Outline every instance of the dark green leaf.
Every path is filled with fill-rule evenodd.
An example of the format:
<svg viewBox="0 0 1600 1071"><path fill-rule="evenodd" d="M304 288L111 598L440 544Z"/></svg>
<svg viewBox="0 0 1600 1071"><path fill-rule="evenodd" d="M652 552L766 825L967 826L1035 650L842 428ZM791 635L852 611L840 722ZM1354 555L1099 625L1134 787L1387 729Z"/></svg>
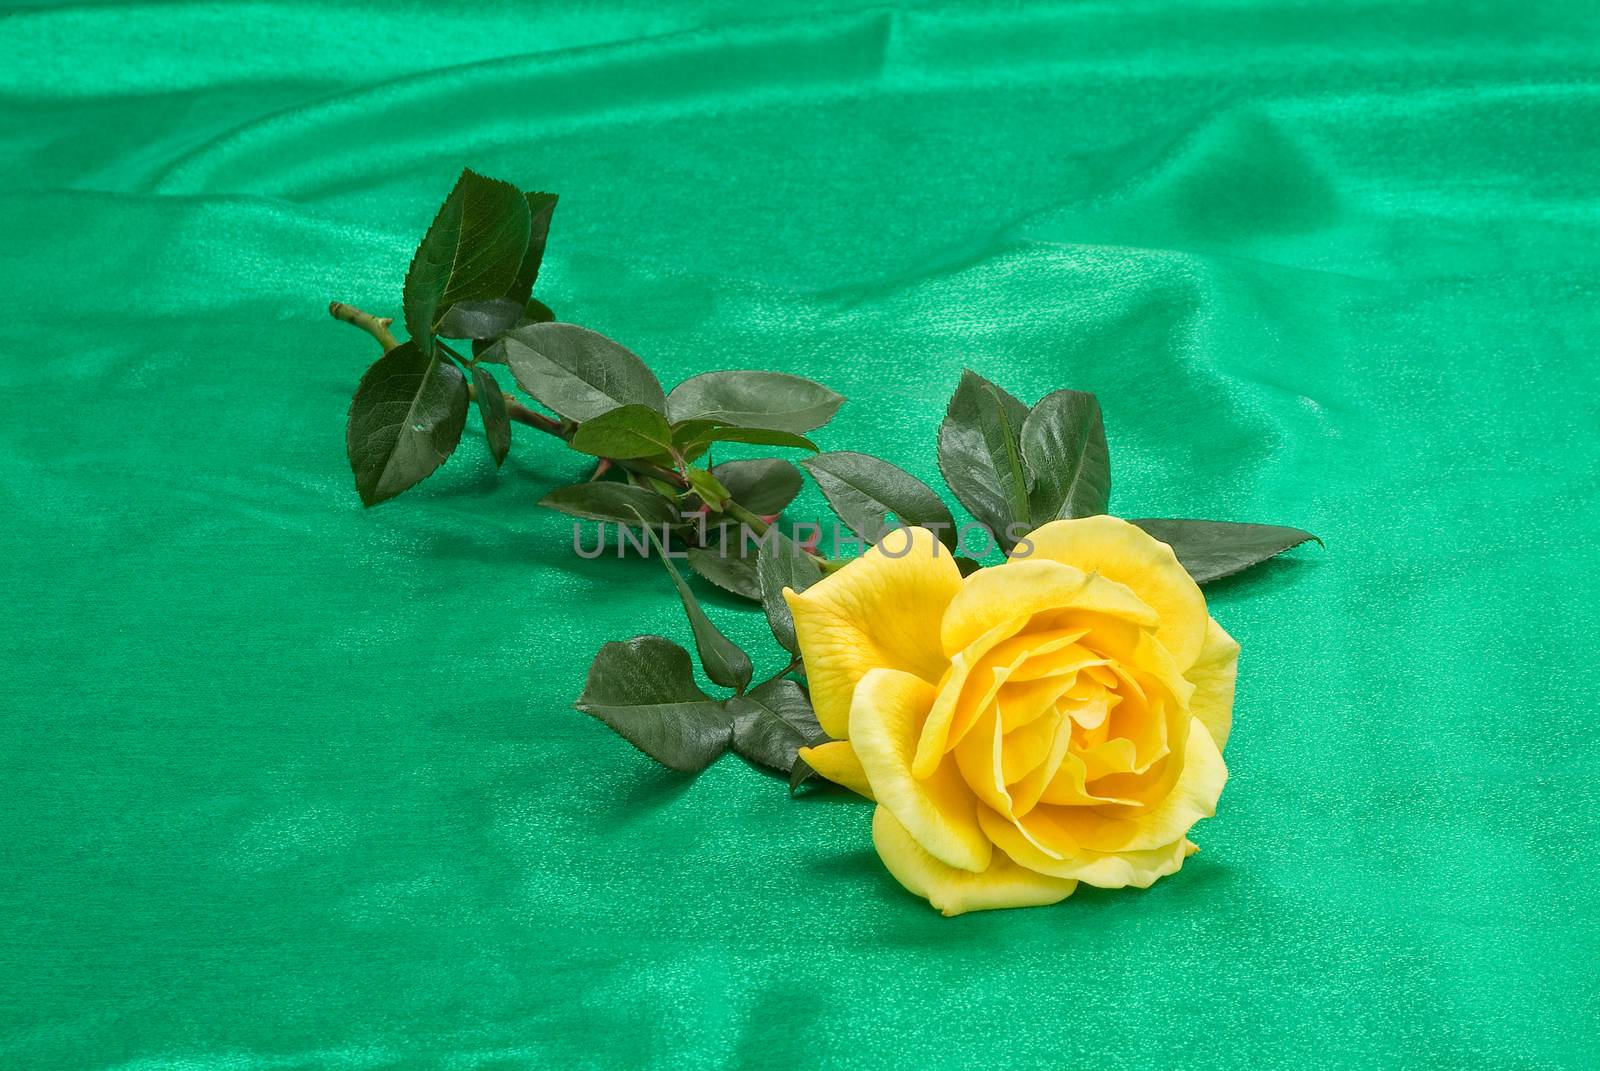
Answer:
<svg viewBox="0 0 1600 1071"><path fill-rule="evenodd" d="M597 456L624 459L660 457L669 454L672 445L671 432L662 414L645 405L630 404L616 408L585 421L579 425L570 443L573 449Z"/></svg>
<svg viewBox="0 0 1600 1071"><path fill-rule="evenodd" d="M796 543L784 536L776 535L759 550L757 569L763 606L775 639L784 648L794 654L800 653L795 638L793 618L782 592L786 587L798 593L818 582L822 576L820 568Z"/></svg>
<svg viewBox="0 0 1600 1071"><path fill-rule="evenodd" d="M475 364L471 370L477 404L484 426L486 442L498 468L503 463L509 451L511 436L511 428L503 392L492 374Z"/></svg>
<svg viewBox="0 0 1600 1071"><path fill-rule="evenodd" d="M504 295L489 300L456 302L440 319L436 333L448 338L467 339L485 343L518 326L553 320L554 316L545 304L531 299L531 292L544 252L551 218L557 199L553 194L530 192L524 195L530 214L530 234L517 275Z"/></svg>
<svg viewBox="0 0 1600 1071"><path fill-rule="evenodd" d="M723 704L708 697L695 685L689 655L682 647L659 636L640 636L625 642L610 642L601 648L590 667L584 691L574 706L605 723L645 754L671 768L685 772L701 771L724 752L732 739L732 715Z"/></svg>
<svg viewBox="0 0 1600 1071"><path fill-rule="evenodd" d="M521 388L562 416L581 423L623 405L640 404L662 413L665 399L660 384L641 359L622 346L600 334L569 323L541 323L518 328L504 336L508 363Z"/></svg>
<svg viewBox="0 0 1600 1071"><path fill-rule="evenodd" d="M753 667L749 656L721 632L707 617L690 588L674 564L654 527L646 525L645 530L676 586L691 627L702 665L707 675L714 683L742 692L751 679Z"/></svg>
<svg viewBox="0 0 1600 1071"><path fill-rule="evenodd" d="M876 542L896 526L885 521L891 513L905 526L929 526L947 547L954 548L956 543L955 524L950 511L936 493L926 484L890 463L862 453L840 451L819 454L803 462L834 510L850 529L869 542Z"/></svg>
<svg viewBox="0 0 1600 1071"><path fill-rule="evenodd" d="M759 371L717 371L695 376L674 388L667 400L667 414L674 423L695 419L708 419L741 427L798 433L807 432L828 422L845 399L827 388L808 379L783 373Z"/></svg>
<svg viewBox="0 0 1600 1071"><path fill-rule="evenodd" d="M440 336L453 339L470 339L477 341L492 339L515 326L524 319L522 304L503 298L484 301L464 301L454 304L440 320L437 331Z"/></svg>
<svg viewBox="0 0 1600 1071"><path fill-rule="evenodd" d="M707 452L712 444L712 440L708 437L708 433L721 425L712 421L691 421L672 426L674 444L679 456L686 462L694 462Z"/></svg>
<svg viewBox="0 0 1600 1071"><path fill-rule="evenodd" d="M532 191L527 191L524 196L530 215L530 236L522 261L512 285L505 295L520 305L528 303L542 262L552 216L558 200L558 195Z"/></svg>
<svg viewBox="0 0 1600 1071"><path fill-rule="evenodd" d="M678 486L666 480L651 475L629 472L627 479L636 486L652 489L665 498L677 502L682 494Z"/></svg>
<svg viewBox="0 0 1600 1071"><path fill-rule="evenodd" d="M814 452L819 448L810 440L797 434L766 429L746 428L722 424L707 420L695 420L674 427L674 437L680 451L688 459L698 458L713 442L725 442L783 447L809 450Z"/></svg>
<svg viewBox="0 0 1600 1071"><path fill-rule="evenodd" d="M1131 521L1155 538L1170 545L1181 563L1197 583L1203 584L1241 571L1302 543L1321 540L1311 533L1292 527L1191 519L1135 519Z"/></svg>
<svg viewBox="0 0 1600 1071"><path fill-rule="evenodd" d="M433 336L441 317L455 302L501 298L515 280L529 243L531 223L527 201L516 187L464 170L414 255L405 280L403 298L405 325L424 356L433 355Z"/></svg>
<svg viewBox="0 0 1600 1071"><path fill-rule="evenodd" d="M691 488L711 510L719 512L726 508L729 498L729 492L709 471L691 467L684 472Z"/></svg>
<svg viewBox="0 0 1600 1071"><path fill-rule="evenodd" d="M681 519L674 503L649 490L617 482L598 481L571 485L550 491L538 504L579 518L636 525L641 517L649 524L678 524Z"/></svg>
<svg viewBox="0 0 1600 1071"><path fill-rule="evenodd" d="M1052 520L1085 517L1107 512L1111 477L1108 449L1100 407L1093 394L1060 389L1045 396L1032 408L1022 425L1020 441L1023 460L1030 488L1031 523L1036 527Z"/></svg>
<svg viewBox="0 0 1600 1071"><path fill-rule="evenodd" d="M754 555L745 552L737 529L730 526L728 533L721 545L690 548L687 552L688 563L694 571L720 588L740 597L760 602L761 596Z"/></svg>
<svg viewBox="0 0 1600 1071"><path fill-rule="evenodd" d="M801 785L816 777L814 769L802 758L797 758L790 771L789 780L789 788L792 796Z"/></svg>
<svg viewBox="0 0 1600 1071"><path fill-rule="evenodd" d="M788 774L798 760L798 748L818 745L828 739L817 720L810 701L799 685L792 680L780 679L765 683L743 696L728 700L728 709L733 715L733 748L741 756Z"/></svg>
<svg viewBox="0 0 1600 1071"><path fill-rule="evenodd" d="M982 567L979 562L969 557L958 555L955 558L955 562L961 575L965 577L970 575Z"/></svg>
<svg viewBox="0 0 1600 1071"><path fill-rule="evenodd" d="M1009 549L1016 541L1006 529L1014 523L1026 526L1031 518L1018 436L1028 414L1028 407L998 387L968 369L952 397L938 436L938 464L951 490L974 518L989 528L1002 548Z"/></svg>
<svg viewBox="0 0 1600 1071"><path fill-rule="evenodd" d="M751 512L761 516L771 516L780 513L800 491L804 480L800 471L788 461L774 457L726 462L712 467L711 472L724 486L733 500Z"/></svg>
<svg viewBox="0 0 1600 1071"><path fill-rule="evenodd" d="M472 337L472 354L477 360L506 365L507 361L504 342L498 337L506 331L538 323L547 323L556 320L555 314L549 307L536 299L530 299L521 313L514 318L514 322L494 332L493 336ZM454 307L446 320L451 321L457 310L470 303L463 303ZM494 322L485 322L481 326L486 328L495 326ZM440 333L453 338L446 329L442 326ZM496 308L492 314L499 315L499 302L495 302Z"/></svg>
<svg viewBox="0 0 1600 1071"><path fill-rule="evenodd" d="M466 420L469 398L465 379L455 366L424 354L413 339L387 352L365 372L352 400L347 419L347 452L361 499L367 507L393 497L431 474L456 447Z"/></svg>

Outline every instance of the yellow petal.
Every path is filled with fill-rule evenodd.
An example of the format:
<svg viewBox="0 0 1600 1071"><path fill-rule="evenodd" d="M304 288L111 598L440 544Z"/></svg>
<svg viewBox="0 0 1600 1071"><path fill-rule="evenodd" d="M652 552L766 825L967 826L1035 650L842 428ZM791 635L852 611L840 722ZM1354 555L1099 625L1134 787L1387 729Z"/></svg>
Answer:
<svg viewBox="0 0 1600 1071"><path fill-rule="evenodd" d="M1045 789L1068 756L1073 733L1073 728L1070 720L1062 716L1050 750L1043 761L1021 778L1012 783L1009 792L1012 803L1012 814L1025 815L1037 806Z"/></svg>
<svg viewBox="0 0 1600 1071"><path fill-rule="evenodd" d="M950 760L954 761L966 785L976 797L1002 813L1010 813L1010 802L1002 767L1003 755L998 712L992 708L981 718L976 726L950 753Z"/></svg>
<svg viewBox="0 0 1600 1071"><path fill-rule="evenodd" d="M1139 600L1131 590L1121 584L1056 561L1030 558L981 569L967 577L945 611L941 636L944 650L951 655L962 650L999 623L1019 616L1055 610L1078 610L1107 615L1146 627L1156 627L1160 623L1155 611Z"/></svg>
<svg viewBox="0 0 1600 1071"><path fill-rule="evenodd" d="M889 533L879 544L802 593L783 592L792 612L817 719L830 737L845 737L851 699L857 683L871 668L887 668L907 671L935 683L949 665L939 643L940 620L962 582L952 556L926 528L902 528Z"/></svg>
<svg viewBox="0 0 1600 1071"><path fill-rule="evenodd" d="M947 865L971 871L982 871L989 865L992 847L977 824L975 797L963 781L953 759L945 760L926 780L913 776L912 763L918 732L936 696L934 687L912 674L892 669L874 669L865 674L856 689L849 717L849 737L877 801L888 808L924 849Z"/></svg>
<svg viewBox="0 0 1600 1071"><path fill-rule="evenodd" d="M1169 728L1166 716L1170 700L1150 700L1135 696L1130 690L1125 689L1120 696L1122 700L1108 717L1107 734L1110 738L1126 740L1135 747L1135 759L1131 772L1144 773L1169 754ZM1174 705L1171 709L1186 723L1187 715L1182 707Z"/></svg>
<svg viewBox="0 0 1600 1071"><path fill-rule="evenodd" d="M1000 850L995 854L1009 856L1022 868L1055 877L1080 881L1100 888L1147 887L1159 878L1178 871L1189 853L1188 842L1181 838L1172 844L1149 850L1102 853L1082 849L1056 858L1039 849L1026 838L1014 823L985 808L980 813L980 820Z"/></svg>
<svg viewBox="0 0 1600 1071"><path fill-rule="evenodd" d="M833 740L814 747L801 747L798 754L818 775L847 788L869 799L874 799L871 788L861 764L848 740Z"/></svg>
<svg viewBox="0 0 1600 1071"><path fill-rule="evenodd" d="M994 702L1005 679L1005 672L997 672L984 658L991 648L1016 632L1026 623L1026 618L1017 617L1001 622L951 658L948 671L940 682L938 695L921 731L913 764L917 777L929 777L950 747L958 725L964 734Z"/></svg>
<svg viewBox="0 0 1600 1071"><path fill-rule="evenodd" d="M1064 715L1058 710L1054 710L1045 716L1034 720L1021 728L1003 735L1002 751L1003 757L1002 769L1005 783L1012 784L1044 765L1051 757L1057 740L1061 733ZM1065 730L1070 737L1070 725Z"/></svg>
<svg viewBox="0 0 1600 1071"><path fill-rule="evenodd" d="M1069 717L1081 728L1087 730L1099 729L1106 721L1115 705L1121 702L1121 696L1112 696L1102 691L1097 695L1071 699L1061 705L1064 714Z"/></svg>
<svg viewBox="0 0 1600 1071"><path fill-rule="evenodd" d="M1104 662L1076 642L1088 633L1088 629L1031 629L996 645L990 657L995 663L1016 664L1017 668L1012 675L1013 680L1034 680Z"/></svg>
<svg viewBox="0 0 1600 1071"><path fill-rule="evenodd" d="M1002 731L1008 733L1019 729L1051 711L1076 686L1076 677L1071 674L1022 682L1009 682L1003 685L996 697L996 704L1002 720Z"/></svg>
<svg viewBox="0 0 1600 1071"><path fill-rule="evenodd" d="M1126 626L1121 622L1102 617L1081 642L1109 665L1088 665L1081 671L1092 679L1103 682L1112 691L1129 692L1136 697L1153 696L1152 687L1157 687L1186 705L1192 696L1193 686L1166 646L1151 631Z"/></svg>
<svg viewBox="0 0 1600 1071"><path fill-rule="evenodd" d="M1090 792L1087 786L1087 770L1082 758L1069 753L1064 756L1036 802L1053 805L1081 805L1124 804L1137 805L1138 801L1108 796Z"/></svg>
<svg viewBox="0 0 1600 1071"><path fill-rule="evenodd" d="M1127 587L1161 619L1155 633L1183 670L1192 665L1202 649L1208 619L1204 596L1167 544L1158 541L1138 527L1120 519L1104 516L1050 522L1025 537L1033 546L1023 561L1051 560L1101 575Z"/></svg>
<svg viewBox="0 0 1600 1071"><path fill-rule="evenodd" d="M1133 743L1123 738L1112 738L1086 748L1078 754L1085 767L1087 780L1094 781L1104 777L1132 772L1137 759Z"/></svg>
<svg viewBox="0 0 1600 1071"><path fill-rule="evenodd" d="M1076 767L1078 783L1082 785L1082 764L1069 754L1073 727L1065 715L1056 710L1007 735L998 731L1003 723L998 711L990 711L970 734L951 752L966 784L983 804L1005 817L1023 816L1036 806L1061 766L1070 761ZM1123 802L1115 799L1096 798L1083 793L1082 800L1094 805Z"/></svg>
<svg viewBox="0 0 1600 1071"><path fill-rule="evenodd" d="M1116 853L1159 849L1183 838L1198 820L1215 814L1215 806L1227 778L1227 770L1210 734L1196 718L1189 723L1182 770L1171 790L1145 811L1122 815L1117 812L1133 808L1039 807L1027 816L1031 830L1037 824L1055 826L1083 850Z"/></svg>
<svg viewBox="0 0 1600 1071"><path fill-rule="evenodd" d="M1100 888L1147 888L1159 878L1178 872L1189 854L1184 840L1171 845L1146 851L1105 854L1084 851L1076 857L1074 871L1076 879Z"/></svg>
<svg viewBox="0 0 1600 1071"><path fill-rule="evenodd" d="M1115 672L1107 666L1091 666L1084 671L1091 679L1106 689L1115 689L1118 685L1119 679Z"/></svg>
<svg viewBox="0 0 1600 1071"><path fill-rule="evenodd" d="M1077 881L1046 876L1017 865L1003 853L995 852L988 867L979 873L950 867L925 851L886 807L877 807L873 822L873 842L889 873L907 890L923 898L948 917L972 911L1049 905L1064 900L1076 890Z"/></svg>
<svg viewBox="0 0 1600 1071"><path fill-rule="evenodd" d="M1215 620L1210 620L1200 656L1185 675L1196 687L1189 704L1191 713L1207 727L1219 750L1225 748L1231 727L1239 646Z"/></svg>

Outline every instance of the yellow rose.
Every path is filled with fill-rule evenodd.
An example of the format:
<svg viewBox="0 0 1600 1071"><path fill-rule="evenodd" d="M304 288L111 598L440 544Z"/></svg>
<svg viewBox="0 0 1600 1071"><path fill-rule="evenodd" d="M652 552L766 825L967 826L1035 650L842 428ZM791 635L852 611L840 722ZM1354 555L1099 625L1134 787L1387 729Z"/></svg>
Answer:
<svg viewBox="0 0 1600 1071"><path fill-rule="evenodd" d="M1211 816L1227 775L1221 754L1230 726L1238 646L1208 614L1204 597L1168 547L1126 521L1103 516L1048 523L1028 536L1006 562L963 578L948 552L924 529L898 529L870 551L801 594L786 590L818 720L834 741L800 753L818 773L877 801L872 837L882 860L898 882L946 914L1060 902L1082 881L1100 887L1145 886L1177 869L1196 848L1186 837L1196 820Z"/></svg>

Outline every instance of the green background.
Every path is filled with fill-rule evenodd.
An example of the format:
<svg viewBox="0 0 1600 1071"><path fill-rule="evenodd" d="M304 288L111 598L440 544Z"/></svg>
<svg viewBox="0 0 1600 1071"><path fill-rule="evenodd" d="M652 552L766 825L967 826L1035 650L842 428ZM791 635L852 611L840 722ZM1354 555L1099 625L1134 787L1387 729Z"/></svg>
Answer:
<svg viewBox="0 0 1600 1071"><path fill-rule="evenodd" d="M1595 669L1600 315L1600 22L1593 4L674 5L178 4L13 7L0 21L0 275L8 313L0 380L0 831L0 1066L222 1069L553 1066L1594 1067L1600 1060ZM819 378L850 397L822 444L879 453L933 480L935 427L962 367L977 368L1027 400L1064 385L1099 392L1112 444L1116 512L1294 523L1328 541L1211 588L1213 612L1244 645L1227 793L1185 870L1148 891L1084 891L1057 907L943 919L898 888L871 852L868 808L827 792L791 802L782 784L729 757L695 780L662 771L569 705L599 644L645 631L688 638L674 595L655 563L577 560L565 519L533 508L544 490L582 475L578 459L527 433L497 476L474 417L456 458L399 502L362 511L343 454L345 406L375 346L324 314L332 297L393 314L409 254L462 165L562 196L538 293L563 315L625 341L672 381L712 367L778 368ZM712 613L772 671L780 663L759 616L713 598Z"/></svg>

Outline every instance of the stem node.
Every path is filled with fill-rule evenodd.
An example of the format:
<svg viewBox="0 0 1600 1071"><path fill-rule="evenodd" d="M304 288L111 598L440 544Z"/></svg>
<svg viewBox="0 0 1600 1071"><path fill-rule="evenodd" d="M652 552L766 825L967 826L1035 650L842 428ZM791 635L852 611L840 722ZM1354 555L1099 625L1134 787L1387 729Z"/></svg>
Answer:
<svg viewBox="0 0 1600 1071"><path fill-rule="evenodd" d="M389 329L393 322L393 317L376 317L354 306L334 300L328 307L329 314L335 319L355 326L369 333L380 345L386 353L400 345Z"/></svg>

